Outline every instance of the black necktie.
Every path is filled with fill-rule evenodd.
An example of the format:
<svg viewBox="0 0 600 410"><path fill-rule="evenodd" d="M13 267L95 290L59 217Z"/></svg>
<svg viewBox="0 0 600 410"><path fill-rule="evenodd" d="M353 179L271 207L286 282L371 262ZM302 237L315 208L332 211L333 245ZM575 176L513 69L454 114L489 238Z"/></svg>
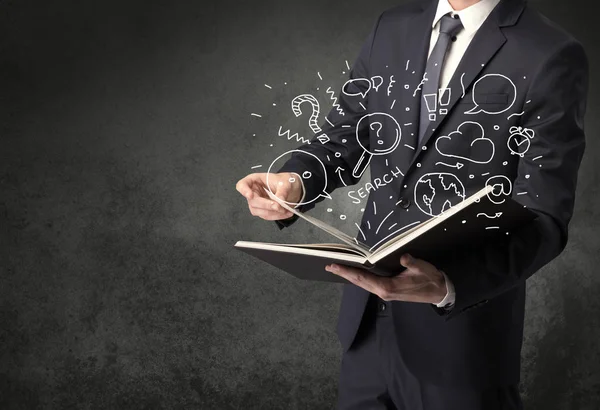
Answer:
<svg viewBox="0 0 600 410"><path fill-rule="evenodd" d="M425 71L427 80L423 84L422 89L420 109L419 145L428 126L431 121L436 121L438 115L445 115L447 112L442 110L438 113L438 102L444 97L438 94L438 90L442 68L451 40L455 35L463 26L458 15L453 18L448 13L441 18L440 23L439 37L428 59Z"/></svg>

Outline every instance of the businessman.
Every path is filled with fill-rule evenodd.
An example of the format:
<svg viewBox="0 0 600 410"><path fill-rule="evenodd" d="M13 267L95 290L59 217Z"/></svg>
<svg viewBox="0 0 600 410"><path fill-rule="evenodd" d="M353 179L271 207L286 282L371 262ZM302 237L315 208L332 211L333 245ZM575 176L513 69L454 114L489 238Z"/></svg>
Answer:
<svg viewBox="0 0 600 410"><path fill-rule="evenodd" d="M505 194L537 214L533 222L456 252L439 251L439 257L428 261L406 254L400 258L405 270L391 278L374 276L368 272L344 266L330 265L327 270L348 280L344 287L337 330L343 350L338 397L338 409L468 410L522 409L519 391L521 350L523 333L526 279L560 254L567 243L569 223L573 210L578 170L585 146L584 123L588 83L588 62L583 48L575 39L520 0L421 0L400 5L381 14L364 44L339 95L339 106L332 109L322 129L329 139L325 144L316 139L298 149L311 154L295 153L277 173L248 175L236 184L253 215L276 222L281 228L291 225L296 218L264 195L264 187L305 213L322 200L323 186L328 193L341 186L357 183L368 165L372 178L366 189L369 198L356 197L365 211L356 237L371 247L436 215L489 184L497 201ZM485 215L491 222L502 215Z"/></svg>

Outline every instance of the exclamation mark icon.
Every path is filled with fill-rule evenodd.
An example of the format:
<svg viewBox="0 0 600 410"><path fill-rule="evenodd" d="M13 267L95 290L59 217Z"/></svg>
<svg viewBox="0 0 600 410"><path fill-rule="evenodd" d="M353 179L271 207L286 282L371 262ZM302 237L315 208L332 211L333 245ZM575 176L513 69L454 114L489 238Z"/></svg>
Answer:
<svg viewBox="0 0 600 410"><path fill-rule="evenodd" d="M424 94L423 97L424 98L428 113L429 113L429 121L435 121L436 119L437 103L438 98L436 94Z"/></svg>
<svg viewBox="0 0 600 410"><path fill-rule="evenodd" d="M439 104L440 108L439 113L441 115L445 115L449 112L447 108L443 108L441 107L446 107L449 105L451 96L451 89L449 88L440 88L439 91Z"/></svg>

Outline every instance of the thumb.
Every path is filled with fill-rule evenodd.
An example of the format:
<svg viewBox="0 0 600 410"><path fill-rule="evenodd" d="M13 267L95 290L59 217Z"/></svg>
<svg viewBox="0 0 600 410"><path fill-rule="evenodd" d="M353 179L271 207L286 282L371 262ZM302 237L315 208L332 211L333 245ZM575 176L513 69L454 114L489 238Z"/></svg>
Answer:
<svg viewBox="0 0 600 410"><path fill-rule="evenodd" d="M400 264L403 266L407 268L403 273L404 274L413 274L417 273L415 271L417 267L417 262L415 258L411 255L407 253L401 256L400 260Z"/></svg>
<svg viewBox="0 0 600 410"><path fill-rule="evenodd" d="M277 191L278 184L281 179L276 173L260 173L261 192L261 196L268 198L268 195L263 191L267 190L271 192L272 194L276 195Z"/></svg>
<svg viewBox="0 0 600 410"><path fill-rule="evenodd" d="M401 256L400 261L401 265L407 268L409 268L413 266L415 261L413 256L408 253L406 253Z"/></svg>
<svg viewBox="0 0 600 410"><path fill-rule="evenodd" d="M296 174L290 177L284 176L279 175L276 186L274 192L276 196L284 200L287 200L291 191L293 184L290 180L292 178L297 178Z"/></svg>

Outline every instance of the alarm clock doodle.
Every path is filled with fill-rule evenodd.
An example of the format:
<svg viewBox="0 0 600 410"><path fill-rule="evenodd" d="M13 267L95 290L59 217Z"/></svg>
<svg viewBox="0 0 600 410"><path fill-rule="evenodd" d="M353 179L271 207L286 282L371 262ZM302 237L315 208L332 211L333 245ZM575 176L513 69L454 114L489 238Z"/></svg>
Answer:
<svg viewBox="0 0 600 410"><path fill-rule="evenodd" d="M519 126L513 126L509 128L510 135L507 141L507 145L512 155L517 155L523 158L525 154L529 149L531 142L535 135L535 133L532 129L526 128Z"/></svg>

